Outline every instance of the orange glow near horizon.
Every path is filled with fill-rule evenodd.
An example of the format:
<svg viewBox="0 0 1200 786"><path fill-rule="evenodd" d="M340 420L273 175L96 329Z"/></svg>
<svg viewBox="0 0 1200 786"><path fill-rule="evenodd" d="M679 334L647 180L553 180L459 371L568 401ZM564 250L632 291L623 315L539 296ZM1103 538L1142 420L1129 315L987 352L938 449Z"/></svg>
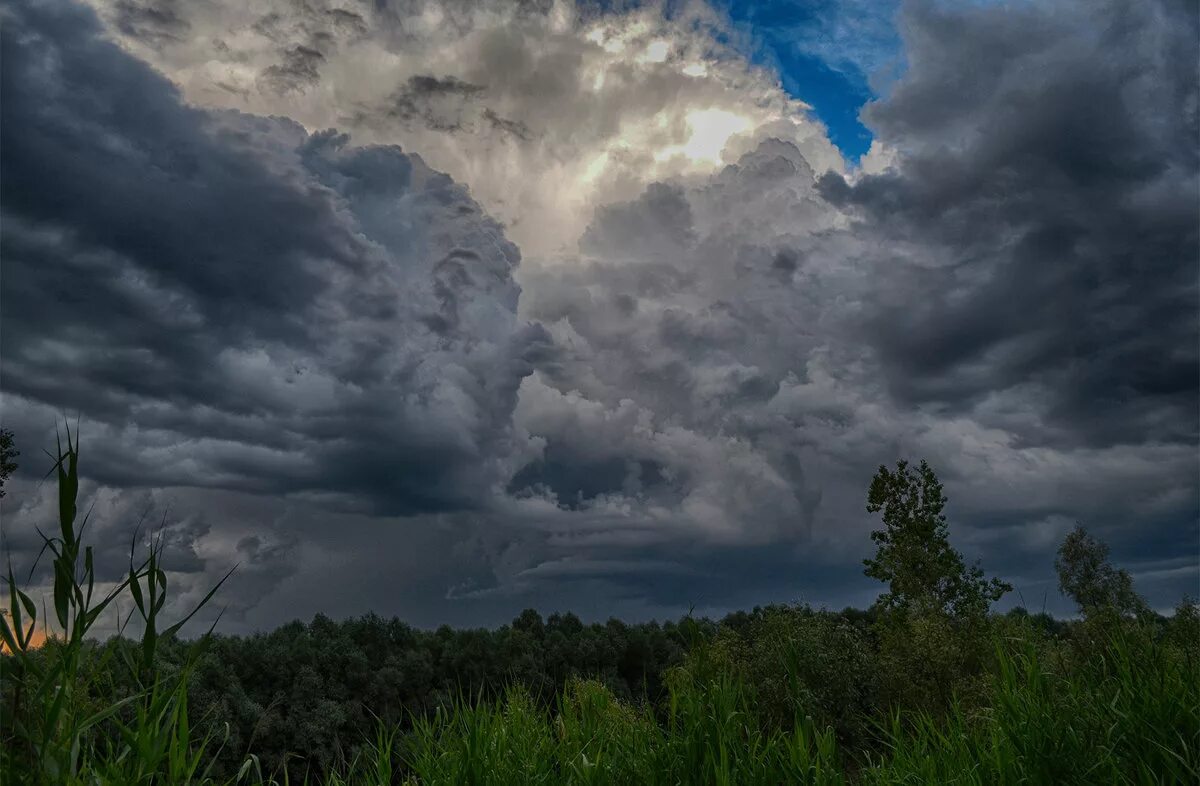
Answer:
<svg viewBox="0 0 1200 786"><path fill-rule="evenodd" d="M44 627L38 625L33 631L28 647L32 649L40 648L45 643L48 638ZM9 649L6 643L0 642L0 654L9 654Z"/></svg>

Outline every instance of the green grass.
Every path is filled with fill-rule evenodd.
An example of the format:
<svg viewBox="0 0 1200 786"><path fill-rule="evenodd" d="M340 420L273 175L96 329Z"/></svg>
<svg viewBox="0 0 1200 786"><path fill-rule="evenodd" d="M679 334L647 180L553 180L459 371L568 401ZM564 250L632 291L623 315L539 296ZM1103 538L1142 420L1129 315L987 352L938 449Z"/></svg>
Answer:
<svg viewBox="0 0 1200 786"><path fill-rule="evenodd" d="M1200 782L1200 678L1195 631L1109 617L1078 624L1070 637L1055 638L1029 624L996 625L989 631L995 656L940 710L871 706L855 680L870 667L871 658L845 658L846 644L867 649L877 645L835 629L806 627L802 616L776 618L755 657L729 656L728 642L696 639L685 663L666 674L667 699L659 704L622 702L598 681L572 680L549 708L515 684L494 701L461 697L402 728L381 724L347 761L300 779L315 786L383 786L387 784L636 784L1069 784L1179 784ZM32 645L39 609L9 569L7 616L0 617L0 634L7 650L0 682L0 769L10 782L56 784L289 784L297 781L287 771L265 773L252 748L235 774L218 778L211 767L224 738L199 732L189 715L188 677L208 637L193 642L181 666L167 670L155 653L160 641L175 634L188 617L169 625L162 620L168 589L159 543L152 542L144 558L131 561L127 577L109 592L97 593L92 549L83 542L87 516L77 526L78 446L69 435L53 469L60 490L58 531L44 540L53 579L55 639L40 649ZM99 647L87 635L118 596L129 596L143 633L131 646ZM123 668L137 689L118 697L104 675ZM850 696L857 716L846 723L840 707L816 696ZM830 719L846 729L868 732L836 733Z"/></svg>
<svg viewBox="0 0 1200 786"><path fill-rule="evenodd" d="M58 531L52 535L43 535L42 557L50 557L53 608L57 634L39 649L32 646L38 622L37 604L19 587L11 565L6 578L10 598L6 615L0 615L0 633L7 655L1 659L5 691L0 718L4 744L0 750L0 769L23 782L63 784L138 784L203 782L207 776L211 740L192 736L187 713L187 680L192 662L204 645L206 636L193 645L182 668L169 677L162 673L155 658L159 640L173 636L216 593L222 579L190 614L172 624L164 624L161 616L168 596L167 576L161 564L162 542L153 540L140 563L131 558L128 574L106 592L97 592L93 547L83 544L89 516L78 517L78 445L68 429L65 451L60 444L52 473L57 480L59 503ZM137 612L143 632L136 650L92 647L88 634L117 598L127 594L134 606L125 622ZM121 698L103 696L103 679L112 669L128 669L137 690Z"/></svg>
<svg viewBox="0 0 1200 786"><path fill-rule="evenodd" d="M648 786L685 783L738 784L843 784L831 731L815 731L802 722L791 732L762 729L741 686L731 678L700 682L684 669L671 675L670 699L664 724L647 708L635 708L617 701L603 685L588 681L573 681L550 714L537 707L521 689L512 689L501 703L487 704L459 703L415 724L400 758L420 784L644 784Z"/></svg>
<svg viewBox="0 0 1200 786"><path fill-rule="evenodd" d="M939 719L924 713L906 717L894 712L883 730L887 752L864 771L864 782L881 784L914 783L994 784L999 783L1068 784L1183 784L1200 782L1200 675L1188 653L1159 645L1149 631L1114 627L1100 640L1090 642L1094 650L1069 665L1062 653L1041 652L1032 641L1002 642L987 706L972 714L956 701L947 716Z"/></svg>

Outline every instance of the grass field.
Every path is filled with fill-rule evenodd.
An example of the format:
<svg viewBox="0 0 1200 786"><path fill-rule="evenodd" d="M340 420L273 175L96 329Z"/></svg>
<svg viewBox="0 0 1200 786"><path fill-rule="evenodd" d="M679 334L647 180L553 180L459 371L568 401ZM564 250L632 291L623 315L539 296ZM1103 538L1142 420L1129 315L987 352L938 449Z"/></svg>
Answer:
<svg viewBox="0 0 1200 786"><path fill-rule="evenodd" d="M38 606L9 573L9 607L3 619L3 771L7 783L86 784L399 784L1002 784L1187 784L1200 780L1200 668L1194 606L1168 622L1098 614L1056 636L1021 618L990 618L976 630L951 630L951 650L980 649L979 667L956 675L943 702L903 690L923 681L902 671L885 676L901 688L873 709L847 715L845 704L814 699L838 678L821 663L795 618L780 618L757 657L746 657L721 636L697 641L681 664L666 673L666 698L659 702L622 702L600 682L574 678L548 706L520 685L509 685L497 700L461 696L401 727L380 722L373 739L355 741L354 751L323 772L264 769L251 740L236 772L218 774L214 757L226 743L220 717L198 724L189 712L189 674L207 639L190 642L184 662L166 669L156 654L161 643L172 638L186 619L167 625L161 618L168 590L159 547L153 546L117 588L98 593L91 548L84 544L85 520L77 520L78 450L69 437L55 470L60 491L60 530L46 541L54 581L52 622L62 634L37 647ZM94 646L87 634L118 595L131 598L144 631L133 647ZM927 629L912 628L906 641L930 663L941 645ZM118 696L104 676L121 669L137 688ZM830 642L830 634L820 632L816 645Z"/></svg>

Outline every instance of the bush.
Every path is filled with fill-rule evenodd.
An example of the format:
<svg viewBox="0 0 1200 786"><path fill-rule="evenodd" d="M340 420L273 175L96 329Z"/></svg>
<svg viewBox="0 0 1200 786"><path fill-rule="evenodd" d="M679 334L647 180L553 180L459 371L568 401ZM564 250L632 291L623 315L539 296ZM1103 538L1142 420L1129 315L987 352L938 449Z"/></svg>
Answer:
<svg viewBox="0 0 1200 786"><path fill-rule="evenodd" d="M726 652L729 666L742 676L754 694L756 712L768 725L789 729L796 719L810 718L820 727L832 727L843 743L860 740L865 729L863 719L869 716L877 702L877 665L870 633L839 615L803 607L776 606L758 610L736 630L724 630L715 646Z"/></svg>
<svg viewBox="0 0 1200 786"><path fill-rule="evenodd" d="M1200 681L1181 652L1163 641L1151 626L1135 625L1108 628L1089 657L1074 661L1073 668L1064 668L1072 658L1054 657L1055 648L1033 630L1027 637L997 641L997 668L989 680L989 704L972 710L955 700L947 717L895 712L883 732L889 753L864 771L870 784L953 782L969 784L1020 783L1086 784L1162 784L1195 783L1200 776Z"/></svg>

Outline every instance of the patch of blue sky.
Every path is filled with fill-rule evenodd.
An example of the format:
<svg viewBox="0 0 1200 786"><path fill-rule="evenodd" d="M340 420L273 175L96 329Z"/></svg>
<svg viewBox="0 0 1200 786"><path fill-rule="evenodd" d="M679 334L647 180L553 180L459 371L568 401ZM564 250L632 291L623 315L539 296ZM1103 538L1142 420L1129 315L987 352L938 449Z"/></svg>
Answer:
<svg viewBox="0 0 1200 786"><path fill-rule="evenodd" d="M760 3L743 0L722 0L719 6L737 27L744 30L751 45L747 53L755 62L777 69L785 91L813 107L814 114L827 128L832 141L850 161L857 161L870 147L873 136L858 116L863 106L884 91L901 70L901 41L895 22L900 0L769 0Z"/></svg>
<svg viewBox="0 0 1200 786"><path fill-rule="evenodd" d="M736 34L727 42L740 48L753 62L776 71L786 92L811 106L816 117L825 125L832 141L849 161L857 161L869 149L873 136L858 116L863 106L886 90L902 69L902 46L895 19L901 0L710 0L711 4L729 18ZM602 14L618 13L644 5L637 0L585 0L584 6ZM685 4L684 0L669 0L661 6L668 15Z"/></svg>

